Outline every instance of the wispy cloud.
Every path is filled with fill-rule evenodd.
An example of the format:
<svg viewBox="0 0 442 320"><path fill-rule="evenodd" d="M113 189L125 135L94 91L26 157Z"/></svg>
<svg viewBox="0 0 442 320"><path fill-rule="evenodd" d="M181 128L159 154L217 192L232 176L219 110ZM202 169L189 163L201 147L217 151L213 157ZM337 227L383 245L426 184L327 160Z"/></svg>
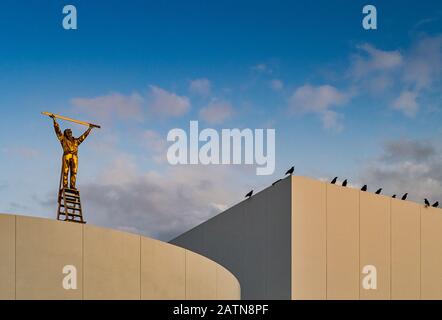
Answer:
<svg viewBox="0 0 442 320"><path fill-rule="evenodd" d="M361 53L352 56L352 62L350 70L350 75L358 79L373 73L381 71L381 72L394 69L398 67L402 64L403 60L402 54L397 50L391 51L387 51L381 50L376 48L370 44L365 43L357 46Z"/></svg>
<svg viewBox="0 0 442 320"><path fill-rule="evenodd" d="M358 86L361 93L368 92L379 98L391 100L385 104L409 117L413 117L420 111L419 100L432 92L440 90L441 86L442 64L442 35L436 36L419 36L409 48L401 50L382 50L370 44L364 44L357 47L359 52L351 56L351 63L347 73L353 81L353 84Z"/></svg>
<svg viewBox="0 0 442 320"><path fill-rule="evenodd" d="M143 98L140 94L136 93L129 95L122 95L124 94L114 92L109 94L90 98L79 97L71 99L71 103L74 107L75 111L90 115L95 120L102 122L108 122L115 119L122 120L120 119L133 120L142 120L143 116L142 109Z"/></svg>
<svg viewBox="0 0 442 320"><path fill-rule="evenodd" d="M442 73L442 35L438 36L420 38L417 42L411 49L409 53L406 57L403 72L402 79L406 85L410 86L416 90L428 89L438 81L440 81Z"/></svg>
<svg viewBox="0 0 442 320"><path fill-rule="evenodd" d="M219 101L215 100L205 107L201 109L199 114L201 119L205 121L210 124L219 124L232 117L234 113L234 109L230 103L225 101Z"/></svg>
<svg viewBox="0 0 442 320"><path fill-rule="evenodd" d="M267 64L263 63L259 63L251 67L251 70L258 73L262 73L271 74L273 71L271 67Z"/></svg>
<svg viewBox="0 0 442 320"><path fill-rule="evenodd" d="M163 240L168 240L214 215L237 199L240 193L238 183L232 184L234 179L232 171L220 166L214 166L196 167L192 166L170 167L163 173L153 171L139 172L131 158L122 156L109 167L104 169L102 178L98 177L95 183L86 184L82 186L85 210L95 213L88 219L99 225L137 232ZM110 178L107 172L113 173Z"/></svg>
<svg viewBox="0 0 442 320"><path fill-rule="evenodd" d="M414 117L418 111L419 107L419 106L416 100L417 96L417 92L408 91L404 91L393 101L392 106L392 108L398 110L402 112L407 116L410 117Z"/></svg>
<svg viewBox="0 0 442 320"><path fill-rule="evenodd" d="M278 79L272 79L270 82L270 86L272 90L277 91L279 91L283 89L284 88L284 84L282 80Z"/></svg>
<svg viewBox="0 0 442 320"><path fill-rule="evenodd" d="M151 111L155 114L165 118L170 117L177 117L181 116L186 113L190 110L190 101L188 97L184 96L180 96L174 93L153 85L149 86L149 101L148 105Z"/></svg>
<svg viewBox="0 0 442 320"><path fill-rule="evenodd" d="M399 195L408 192L410 195L410 199L420 202L425 198L435 201L442 200L442 151L439 145L433 142L425 140L403 139L389 141L384 144L383 151L380 156L368 162L362 169L359 180L373 188L383 187L386 193Z"/></svg>
<svg viewBox="0 0 442 320"><path fill-rule="evenodd" d="M190 92L204 97L210 95L211 91L211 81L205 78L201 78L199 79L195 79L190 81L189 88Z"/></svg>
<svg viewBox="0 0 442 320"><path fill-rule="evenodd" d="M147 130L142 133L142 140L144 144L148 149L153 159L157 163L163 163L166 161L167 147L168 147L166 138L157 132L153 130Z"/></svg>
<svg viewBox="0 0 442 320"><path fill-rule="evenodd" d="M291 113L298 114L312 113L319 116L325 129L339 130L343 128L339 120L340 116L337 112L331 109L334 107L341 106L347 103L351 97L351 95L347 93L339 91L338 89L330 85L313 86L308 84L297 88L293 93L289 99L289 110Z"/></svg>
<svg viewBox="0 0 442 320"><path fill-rule="evenodd" d="M39 156L39 152L38 150L31 147L23 146L12 146L10 147L6 147L2 149L3 152L9 156L17 156L26 160L32 160Z"/></svg>
<svg viewBox="0 0 442 320"><path fill-rule="evenodd" d="M8 186L9 185L5 182L0 181L0 191L5 190Z"/></svg>

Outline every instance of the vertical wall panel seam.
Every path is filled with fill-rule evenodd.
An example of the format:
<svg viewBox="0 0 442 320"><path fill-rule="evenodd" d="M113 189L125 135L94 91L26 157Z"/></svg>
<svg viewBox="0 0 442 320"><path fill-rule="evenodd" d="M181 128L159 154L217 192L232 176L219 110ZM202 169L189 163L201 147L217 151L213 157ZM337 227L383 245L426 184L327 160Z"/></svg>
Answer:
<svg viewBox="0 0 442 320"><path fill-rule="evenodd" d="M81 228L82 246L82 300L84 300L85 284L85 261L84 242L85 242L84 237L84 225L82 225Z"/></svg>
<svg viewBox="0 0 442 320"><path fill-rule="evenodd" d="M270 229L269 218L270 216L269 211L270 213L269 206L269 202L270 200L269 193L265 193L266 200L265 198L266 208L265 212L267 225L266 228L266 244L267 242L266 249L266 257L267 255L266 264L266 271L265 269L266 275L266 298L269 299L269 286L270 280L269 282L270 259L268 259L270 250L269 248L271 244L270 243ZM290 275L289 281L291 281L291 277ZM291 246L289 243L290 247L290 252L291 250ZM290 192L291 190L291 184L290 186Z"/></svg>
<svg viewBox="0 0 442 320"><path fill-rule="evenodd" d="M184 265L185 283L184 281L185 286L185 290L184 294L185 300L188 300L187 295L187 281L188 277L187 262L187 254L188 250L186 248L184 251L185 255L184 256L185 259L184 260L185 263Z"/></svg>
<svg viewBox="0 0 442 320"><path fill-rule="evenodd" d="M289 278L290 284L290 294L291 300L294 300L294 295L293 293L295 288L293 288L294 272L294 266L293 259L295 255L294 254L294 247L293 243L294 239L294 221L295 223L294 214L295 214L294 209L294 190L293 183L294 180L292 179L290 186L289 198L290 204L289 203L290 209L290 244L289 242L290 248L290 280Z"/></svg>
<svg viewBox="0 0 442 320"><path fill-rule="evenodd" d="M325 241L326 245L325 252L325 299L328 300L328 187L326 183L325 185Z"/></svg>
<svg viewBox="0 0 442 320"><path fill-rule="evenodd" d="M293 295L294 288L293 284L294 274L293 276L294 270L294 266L293 262L294 252L293 253L294 248L293 244L294 238L293 234L294 232L294 209L294 203L293 199L294 195L293 190L294 192L293 185L293 181L292 179L290 186L289 198L290 218L290 271L290 294L291 300L294 300L294 293Z"/></svg>
<svg viewBox="0 0 442 320"><path fill-rule="evenodd" d="M142 240L140 235L139 238L139 273L139 297L141 301L142 299L142 274L141 270L142 266L142 247Z"/></svg>
<svg viewBox="0 0 442 320"><path fill-rule="evenodd" d="M393 281L392 263L393 265L392 248L392 232L393 234L392 225L392 199L389 199L389 206L390 218L389 216L390 224L389 228L390 236L390 244L389 248L390 264L390 286L389 297L391 301L392 299L392 293L393 289L392 285Z"/></svg>
<svg viewBox="0 0 442 320"><path fill-rule="evenodd" d="M219 266L217 265L215 265L215 299L219 300L218 287L218 272Z"/></svg>
<svg viewBox="0 0 442 320"><path fill-rule="evenodd" d="M264 201L266 208L265 206L264 215L264 220L266 224L265 227L265 239L264 243L265 243L264 253L265 257L264 276L264 288L265 298L268 299L268 257L269 249L268 251L269 243L269 225L268 220L267 199L267 193L263 193Z"/></svg>
<svg viewBox="0 0 442 320"><path fill-rule="evenodd" d="M357 271L358 279L358 291L359 301L361 298L361 250L361 195L360 197L361 193L362 192L358 191L358 239L358 273Z"/></svg>
<svg viewBox="0 0 442 320"><path fill-rule="evenodd" d="M14 230L15 234L14 236L15 240L14 247L14 287L14 300L17 300L17 216L14 216Z"/></svg>
<svg viewBox="0 0 442 320"><path fill-rule="evenodd" d="M422 211L420 207L419 208L419 278L420 276L419 283L419 299L422 300Z"/></svg>

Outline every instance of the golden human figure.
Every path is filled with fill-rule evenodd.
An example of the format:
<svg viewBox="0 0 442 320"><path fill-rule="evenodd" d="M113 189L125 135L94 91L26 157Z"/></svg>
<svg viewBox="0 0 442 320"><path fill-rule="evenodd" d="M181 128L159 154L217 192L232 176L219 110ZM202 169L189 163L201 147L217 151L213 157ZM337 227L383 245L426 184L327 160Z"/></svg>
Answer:
<svg viewBox="0 0 442 320"><path fill-rule="evenodd" d="M87 137L94 126L95 125L89 125L89 127L81 136L77 138L73 137L71 129L67 129L62 133L54 115L49 115L53 120L54 127L56 135L60 142L63 149L62 168L62 188L67 188L68 184L68 176L70 173L70 189L76 189L76 180L78 165L78 147Z"/></svg>

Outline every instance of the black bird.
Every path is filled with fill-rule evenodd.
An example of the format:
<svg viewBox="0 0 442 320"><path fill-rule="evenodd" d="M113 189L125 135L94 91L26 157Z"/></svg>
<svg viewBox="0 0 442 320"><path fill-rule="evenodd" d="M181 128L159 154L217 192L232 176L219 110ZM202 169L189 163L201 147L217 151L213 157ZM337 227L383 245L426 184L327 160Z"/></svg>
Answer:
<svg viewBox="0 0 442 320"><path fill-rule="evenodd" d="M401 200L406 200L408 195L408 193L406 193L402 196Z"/></svg>
<svg viewBox="0 0 442 320"><path fill-rule="evenodd" d="M287 174L292 175L294 171L294 166L292 166L285 174L285 175L289 175Z"/></svg>
<svg viewBox="0 0 442 320"><path fill-rule="evenodd" d="M364 185L361 189L361 191L367 191L367 185Z"/></svg>
<svg viewBox="0 0 442 320"><path fill-rule="evenodd" d="M250 198L252 196L253 192L253 190L250 191L250 192L246 194L245 198Z"/></svg>
<svg viewBox="0 0 442 320"><path fill-rule="evenodd" d="M377 194L381 194L382 190L382 188L380 188L374 193Z"/></svg>
<svg viewBox="0 0 442 320"><path fill-rule="evenodd" d="M346 187L347 185L347 179L345 179L342 184L343 187Z"/></svg>
<svg viewBox="0 0 442 320"><path fill-rule="evenodd" d="M272 186L276 185L276 184L282 180L283 179L278 179L278 180L272 183Z"/></svg>
<svg viewBox="0 0 442 320"><path fill-rule="evenodd" d="M395 193L392 197L392 198L396 198L396 194Z"/></svg>
<svg viewBox="0 0 442 320"><path fill-rule="evenodd" d="M330 183L333 184L335 184L337 181L338 177L334 177Z"/></svg>
<svg viewBox="0 0 442 320"><path fill-rule="evenodd" d="M426 207L430 206L430 204L429 200L425 198L424 200L425 206Z"/></svg>
<svg viewBox="0 0 442 320"><path fill-rule="evenodd" d="M437 200L432 206L432 207L437 208L439 204L439 203Z"/></svg>

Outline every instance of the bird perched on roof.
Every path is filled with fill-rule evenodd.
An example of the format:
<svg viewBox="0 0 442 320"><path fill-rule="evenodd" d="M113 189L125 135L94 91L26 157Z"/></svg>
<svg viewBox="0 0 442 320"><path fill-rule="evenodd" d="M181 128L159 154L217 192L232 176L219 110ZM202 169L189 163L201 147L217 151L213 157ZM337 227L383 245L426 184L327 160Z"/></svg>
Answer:
<svg viewBox="0 0 442 320"><path fill-rule="evenodd" d="M334 177L331 181L331 182L329 183L334 184L337 182L338 177Z"/></svg>
<svg viewBox="0 0 442 320"><path fill-rule="evenodd" d="M395 193L392 197L392 198L396 198L396 194Z"/></svg>
<svg viewBox="0 0 442 320"><path fill-rule="evenodd" d="M252 196L253 192L253 190L250 191L250 192L246 194L245 198L250 198Z"/></svg>
<svg viewBox="0 0 442 320"><path fill-rule="evenodd" d="M382 190L382 188L380 188L374 193L377 194L381 194Z"/></svg>
<svg viewBox="0 0 442 320"><path fill-rule="evenodd" d="M276 180L276 181L272 183L272 186L276 185L276 184L282 180L283 179L280 179Z"/></svg>
<svg viewBox="0 0 442 320"><path fill-rule="evenodd" d="M361 191L367 191L367 187L368 189L367 185L364 185L361 189Z"/></svg>
<svg viewBox="0 0 442 320"><path fill-rule="evenodd" d="M429 200L425 198L424 201L425 207L431 206L430 205L430 204Z"/></svg>
<svg viewBox="0 0 442 320"><path fill-rule="evenodd" d="M292 175L294 172L294 166L293 166L288 170L287 171L285 174L286 175Z"/></svg>
<svg viewBox="0 0 442 320"><path fill-rule="evenodd" d="M347 179L345 179L342 184L343 187L346 187L347 185Z"/></svg>
<svg viewBox="0 0 442 320"><path fill-rule="evenodd" d="M432 206L432 207L437 208L439 204L439 203L437 200Z"/></svg>
<svg viewBox="0 0 442 320"><path fill-rule="evenodd" d="M406 193L402 196L401 200L406 200L408 195L408 193Z"/></svg>

